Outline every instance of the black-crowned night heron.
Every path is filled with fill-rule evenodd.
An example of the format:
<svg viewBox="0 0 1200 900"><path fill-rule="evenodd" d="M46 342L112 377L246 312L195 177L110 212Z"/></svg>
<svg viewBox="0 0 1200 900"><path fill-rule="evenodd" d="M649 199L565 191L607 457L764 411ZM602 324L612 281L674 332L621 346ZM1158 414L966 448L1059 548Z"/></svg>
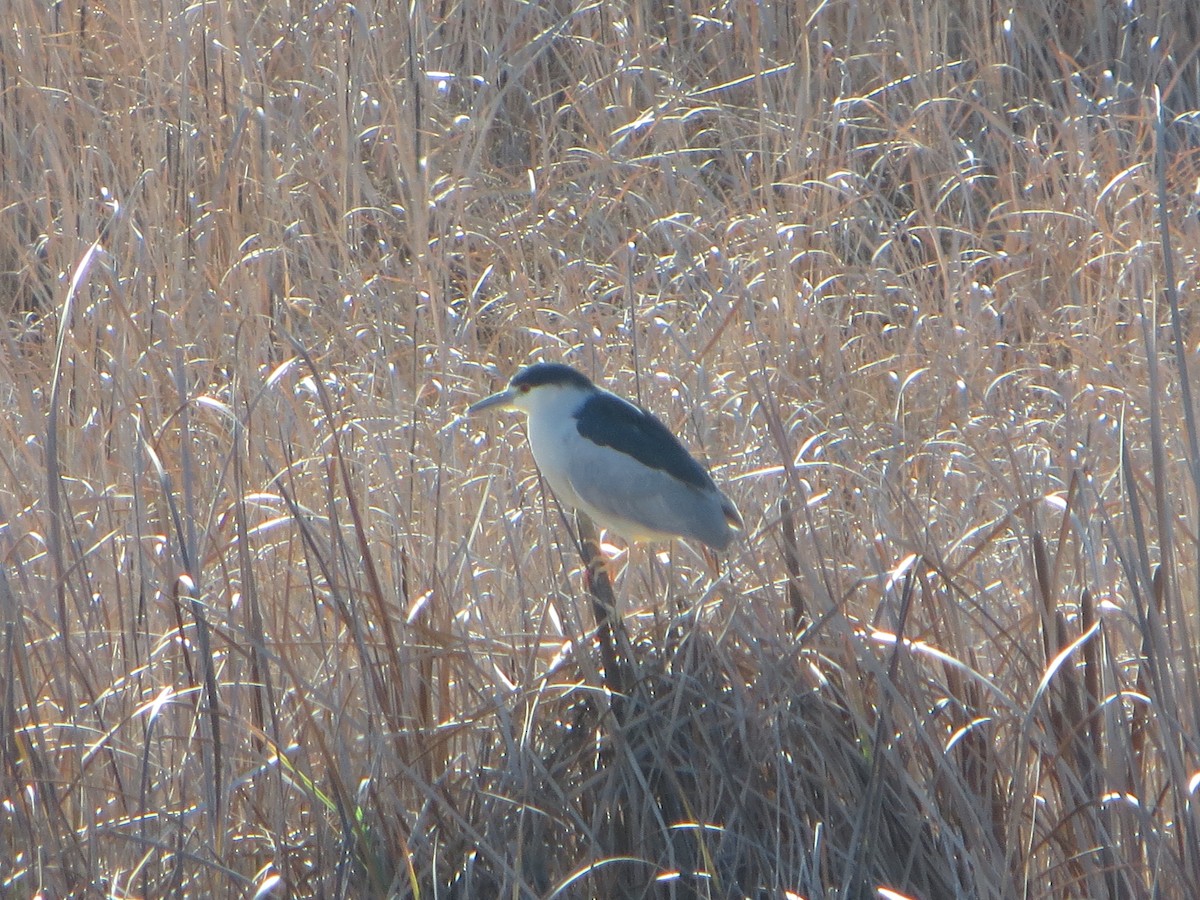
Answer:
<svg viewBox="0 0 1200 900"><path fill-rule="evenodd" d="M707 470L695 460L662 422L642 408L594 385L588 378L564 364L538 363L518 371L506 389L472 405L467 412L474 414L490 408L516 409L526 414L528 439L536 462L558 499L629 542L663 541L678 538L697 540L715 550L724 550L744 524L735 506L716 486Z"/></svg>

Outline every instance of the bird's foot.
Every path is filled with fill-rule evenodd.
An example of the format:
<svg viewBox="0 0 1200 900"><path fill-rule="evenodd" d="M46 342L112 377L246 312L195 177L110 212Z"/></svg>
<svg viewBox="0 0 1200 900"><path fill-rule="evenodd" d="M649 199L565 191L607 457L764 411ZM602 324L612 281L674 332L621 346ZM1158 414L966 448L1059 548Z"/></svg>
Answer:
<svg viewBox="0 0 1200 900"><path fill-rule="evenodd" d="M623 570L628 560L628 552L618 550L609 544L600 544L594 548L595 552L590 555L584 571L584 586L590 593L594 593L593 587L596 579L602 577L612 584Z"/></svg>

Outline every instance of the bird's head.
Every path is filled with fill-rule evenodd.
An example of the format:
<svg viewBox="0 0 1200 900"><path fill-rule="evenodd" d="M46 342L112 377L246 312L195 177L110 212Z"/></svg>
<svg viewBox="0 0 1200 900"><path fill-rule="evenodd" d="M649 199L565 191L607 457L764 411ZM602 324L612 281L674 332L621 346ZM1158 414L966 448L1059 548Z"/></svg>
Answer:
<svg viewBox="0 0 1200 900"><path fill-rule="evenodd" d="M534 416L539 410L562 407L572 410L577 407L589 396L597 392L597 388L583 375L566 365L555 363L536 363L520 370L511 379L506 389L477 402L468 408L468 414L476 414L490 409L515 410Z"/></svg>

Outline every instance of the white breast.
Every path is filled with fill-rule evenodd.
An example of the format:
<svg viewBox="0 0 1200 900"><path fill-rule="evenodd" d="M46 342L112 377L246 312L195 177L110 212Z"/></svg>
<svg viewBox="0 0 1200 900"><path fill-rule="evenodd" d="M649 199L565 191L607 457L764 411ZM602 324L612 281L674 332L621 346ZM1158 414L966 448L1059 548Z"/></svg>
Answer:
<svg viewBox="0 0 1200 900"><path fill-rule="evenodd" d="M572 448L580 439L574 414L585 398L576 389L562 389L546 386L531 393L527 411L527 429L529 444L539 468L560 502L574 509L584 508L567 475Z"/></svg>

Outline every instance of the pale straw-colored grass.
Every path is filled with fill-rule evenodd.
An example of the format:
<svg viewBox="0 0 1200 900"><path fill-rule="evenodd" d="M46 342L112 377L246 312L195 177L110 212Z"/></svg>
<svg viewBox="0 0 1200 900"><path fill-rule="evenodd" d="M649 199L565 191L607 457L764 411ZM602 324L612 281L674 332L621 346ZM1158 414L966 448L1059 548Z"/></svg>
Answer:
<svg viewBox="0 0 1200 900"><path fill-rule="evenodd" d="M1198 16L1188 3L700 3L168 3L6 0L0 37L0 399L0 894L7 896L783 897L1184 898L1200 895L1200 836L1191 797L1200 752L1196 540L1200 454L1188 399L1196 363ZM517 421L462 419L465 406L532 359L562 359L658 412L715 471L749 526L716 587L693 548L637 559L618 587L632 684L625 699L608 696L575 546L537 477Z"/></svg>

